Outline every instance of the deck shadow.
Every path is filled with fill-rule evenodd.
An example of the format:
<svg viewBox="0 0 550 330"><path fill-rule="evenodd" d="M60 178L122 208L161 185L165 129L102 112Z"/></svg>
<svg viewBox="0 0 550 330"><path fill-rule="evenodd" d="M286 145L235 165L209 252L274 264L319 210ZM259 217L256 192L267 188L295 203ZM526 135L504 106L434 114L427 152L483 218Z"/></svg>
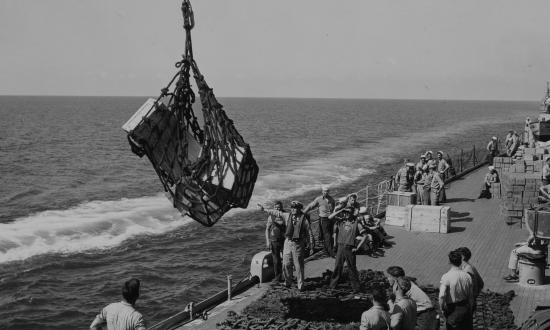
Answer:
<svg viewBox="0 0 550 330"><path fill-rule="evenodd" d="M465 202L475 202L476 199L470 198L448 198L445 203Z"/></svg>
<svg viewBox="0 0 550 330"><path fill-rule="evenodd" d="M471 217L464 217L462 218L453 218L449 220L449 222L455 224L453 223L464 222L472 222L473 220L473 218Z"/></svg>
<svg viewBox="0 0 550 330"><path fill-rule="evenodd" d="M449 229L448 233L462 232L465 231L466 228L464 227L451 226Z"/></svg>
<svg viewBox="0 0 550 330"><path fill-rule="evenodd" d="M451 218L461 218L466 217L470 215L470 212L462 212L452 211L451 209L450 214Z"/></svg>

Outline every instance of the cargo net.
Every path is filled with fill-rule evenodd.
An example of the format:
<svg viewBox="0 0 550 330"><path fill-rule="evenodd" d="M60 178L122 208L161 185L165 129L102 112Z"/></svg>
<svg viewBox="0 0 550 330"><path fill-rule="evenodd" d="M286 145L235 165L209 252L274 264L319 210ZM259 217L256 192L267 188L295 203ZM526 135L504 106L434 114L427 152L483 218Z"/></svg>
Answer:
<svg viewBox="0 0 550 330"><path fill-rule="evenodd" d="M140 156L147 155L174 206L182 213L207 226L212 226L230 209L235 207L246 208L250 199L258 173L258 167L253 157L249 146L243 139L216 99L212 90L207 84L192 56L191 37L190 31L194 25L193 13L189 1L185 0L182 5L186 35L186 52L181 61L175 64L179 71L156 100L150 99L134 117L135 124L128 130L128 138L133 152ZM192 73L197 86L201 104L204 123L202 128L192 108L196 98L189 79Z"/></svg>

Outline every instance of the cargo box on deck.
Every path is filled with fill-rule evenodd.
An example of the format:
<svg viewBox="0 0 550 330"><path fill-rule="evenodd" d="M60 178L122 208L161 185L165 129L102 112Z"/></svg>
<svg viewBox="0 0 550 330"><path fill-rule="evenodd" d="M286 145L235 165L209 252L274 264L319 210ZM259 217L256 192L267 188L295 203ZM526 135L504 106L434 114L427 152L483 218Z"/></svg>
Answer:
<svg viewBox="0 0 550 330"><path fill-rule="evenodd" d="M406 219L408 216L408 211L406 206L401 206L389 205L386 207L385 220L385 225L398 226L404 226Z"/></svg>
<svg viewBox="0 0 550 330"><path fill-rule="evenodd" d="M416 193L411 192L407 192L393 191L394 192L389 192L387 195L387 205L402 206L406 206L410 204L416 204Z"/></svg>
<svg viewBox="0 0 550 330"><path fill-rule="evenodd" d="M407 211L408 215L404 226L406 230L413 231L431 232L440 233L448 233L450 228L450 207L446 206L413 205L407 205Z"/></svg>

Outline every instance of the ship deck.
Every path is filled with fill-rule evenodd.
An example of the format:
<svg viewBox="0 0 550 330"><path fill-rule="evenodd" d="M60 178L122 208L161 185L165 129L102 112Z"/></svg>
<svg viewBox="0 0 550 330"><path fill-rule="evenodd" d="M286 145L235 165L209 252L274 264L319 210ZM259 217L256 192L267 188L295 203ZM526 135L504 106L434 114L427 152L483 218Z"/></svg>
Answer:
<svg viewBox="0 0 550 330"><path fill-rule="evenodd" d="M532 312L537 305L550 305L550 284L539 286L525 286L515 283L507 283L501 278L508 273L507 265L510 252L515 242L525 241L528 235L527 228L521 228L519 222L510 226L506 224L505 220L499 213L499 199L477 199L487 167L483 167L466 175L452 183L447 191L448 204L452 212L451 230L448 234L414 232L410 232L398 227L386 226L386 230L393 238L394 246L385 250L384 257L374 258L363 255L357 256L357 265L359 269L384 270L393 265L398 265L404 268L408 276L416 277L420 285L429 285L438 286L441 275L449 269L447 254L450 250L466 245L472 252L471 263L477 268L484 280L486 290L502 293L513 290L516 294L510 306L514 314L516 325L520 325ZM182 326L177 329L214 329L215 324L224 320L229 310L239 312L254 300L259 299L269 286L264 284L246 292L230 302L222 304L210 312L210 318L206 321L200 319ZM333 270L335 260L330 257L311 261L306 264L306 277L318 277L327 269ZM546 283L550 283L550 272L546 271Z"/></svg>
<svg viewBox="0 0 550 330"><path fill-rule="evenodd" d="M477 199L484 178L486 166L453 182L447 192L447 205L451 207L452 215L451 230L448 234L416 232L410 232L398 227L386 226L386 230L396 244L392 248L386 249L384 257L374 258L363 255L357 256L357 265L359 269L385 270L388 266L397 265L403 267L407 275L418 279L419 284L438 286L441 276L450 268L447 256L449 251L462 246L468 247L472 252L471 263L477 268L485 282L485 290L503 293L513 289L516 295L510 306L515 316L515 322L518 326L529 316L537 305L550 305L550 284L539 286L525 286L515 283L508 283L501 278L508 274L508 258L515 242L525 241L529 234L524 225L522 229L519 221L513 225L507 225L504 218L499 214L499 199ZM326 258L306 263L306 277L320 276L325 270L334 268L334 259ZM549 274L547 269L545 283L550 283Z"/></svg>

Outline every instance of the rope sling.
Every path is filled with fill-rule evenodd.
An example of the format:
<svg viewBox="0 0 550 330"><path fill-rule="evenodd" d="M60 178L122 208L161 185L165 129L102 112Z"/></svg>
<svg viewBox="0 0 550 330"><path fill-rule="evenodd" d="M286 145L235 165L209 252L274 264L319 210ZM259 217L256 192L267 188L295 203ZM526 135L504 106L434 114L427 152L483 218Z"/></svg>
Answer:
<svg viewBox="0 0 550 330"><path fill-rule="evenodd" d="M166 87L161 90L160 96L149 105L146 113L137 119L137 123L127 135L132 151L140 157L146 155L152 164L168 196L179 211L206 226L212 226L231 208L246 208L250 199L259 170L249 146L235 128L232 120L228 117L201 73L193 57L191 38L191 30L194 26L194 15L189 0L184 0L181 7L186 35L185 53L175 65L179 70ZM191 72L196 84L201 104L204 123L202 129L193 110L196 97L190 82Z"/></svg>

